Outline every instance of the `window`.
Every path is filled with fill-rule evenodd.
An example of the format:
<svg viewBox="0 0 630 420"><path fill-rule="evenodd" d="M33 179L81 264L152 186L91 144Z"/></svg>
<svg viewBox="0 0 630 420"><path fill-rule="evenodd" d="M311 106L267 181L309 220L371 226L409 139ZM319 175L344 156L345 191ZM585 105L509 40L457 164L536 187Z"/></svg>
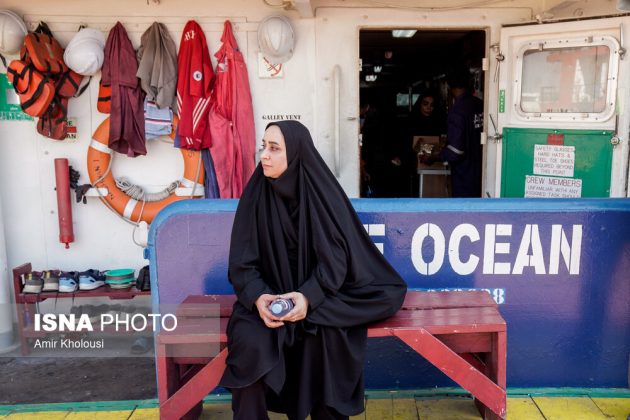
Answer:
<svg viewBox="0 0 630 420"><path fill-rule="evenodd" d="M403 107L408 107L409 105L409 96L411 96L407 93L398 93L396 99L396 105L400 107L405 106ZM414 105L417 101L420 95L418 94L413 94L412 97L412 105Z"/></svg>
<svg viewBox="0 0 630 420"><path fill-rule="evenodd" d="M537 43L529 43L522 49L516 62L520 62L520 81L517 85L516 109L517 113L528 118L601 120L610 116L614 110L614 105L618 56L614 38L606 36L594 41L581 39L576 41L552 41Z"/></svg>

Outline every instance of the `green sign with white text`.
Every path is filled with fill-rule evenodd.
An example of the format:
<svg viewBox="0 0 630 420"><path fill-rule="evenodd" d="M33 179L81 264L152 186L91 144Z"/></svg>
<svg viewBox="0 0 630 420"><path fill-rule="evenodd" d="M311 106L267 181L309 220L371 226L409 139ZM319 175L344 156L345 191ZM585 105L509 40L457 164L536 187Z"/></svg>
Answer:
<svg viewBox="0 0 630 420"><path fill-rule="evenodd" d="M12 85L8 80L6 74L0 74L0 120L33 120L33 117L23 112L20 105L19 98Z"/></svg>

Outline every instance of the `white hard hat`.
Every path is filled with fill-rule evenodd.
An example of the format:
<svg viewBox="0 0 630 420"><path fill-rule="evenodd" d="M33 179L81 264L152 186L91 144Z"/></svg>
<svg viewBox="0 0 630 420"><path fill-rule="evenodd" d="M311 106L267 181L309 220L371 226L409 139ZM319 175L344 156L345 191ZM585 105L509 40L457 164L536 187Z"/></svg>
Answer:
<svg viewBox="0 0 630 420"><path fill-rule="evenodd" d="M91 76L95 74L101 69L104 59L105 36L100 30L89 28L83 28L72 38L65 50L64 55L64 61L69 68L80 75Z"/></svg>
<svg viewBox="0 0 630 420"><path fill-rule="evenodd" d="M26 26L22 19L15 13L9 10L0 10L0 53L7 54L14 54L19 52L24 42L24 39L28 31Z"/></svg>
<svg viewBox="0 0 630 420"><path fill-rule="evenodd" d="M295 44L295 37L293 28L290 22L286 17L279 15L275 15L265 18L260 24L258 30L258 41L260 50L265 58L273 64L280 64L286 62L292 57Z"/></svg>

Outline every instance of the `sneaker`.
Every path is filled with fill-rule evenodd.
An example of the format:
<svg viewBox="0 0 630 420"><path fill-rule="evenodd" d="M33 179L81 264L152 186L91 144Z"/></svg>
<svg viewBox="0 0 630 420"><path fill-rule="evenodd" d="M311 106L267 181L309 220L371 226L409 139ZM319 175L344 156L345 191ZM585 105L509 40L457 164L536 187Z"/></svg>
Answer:
<svg viewBox="0 0 630 420"><path fill-rule="evenodd" d="M93 290L102 286L105 285L104 277L99 271L95 270L89 270L79 274L79 290Z"/></svg>
<svg viewBox="0 0 630 420"><path fill-rule="evenodd" d="M41 277L41 273L32 272L25 275L23 293L41 293L44 281Z"/></svg>
<svg viewBox="0 0 630 420"><path fill-rule="evenodd" d="M79 306L73 306L70 311L70 314L75 315L75 318L80 318L83 312L83 305Z"/></svg>
<svg viewBox="0 0 630 420"><path fill-rule="evenodd" d="M46 292L47 291L59 291L59 280L58 273L54 271L45 271L43 274L43 287L42 291Z"/></svg>
<svg viewBox="0 0 630 420"><path fill-rule="evenodd" d="M67 293L75 292L77 290L78 286L76 278L78 273L74 272L63 273L60 277L59 282L59 291Z"/></svg>
<svg viewBox="0 0 630 420"><path fill-rule="evenodd" d="M92 305L88 304L89 305L82 305L81 308L81 313L87 315L89 318L90 322L95 323L96 323L100 321L100 317L99 306Z"/></svg>

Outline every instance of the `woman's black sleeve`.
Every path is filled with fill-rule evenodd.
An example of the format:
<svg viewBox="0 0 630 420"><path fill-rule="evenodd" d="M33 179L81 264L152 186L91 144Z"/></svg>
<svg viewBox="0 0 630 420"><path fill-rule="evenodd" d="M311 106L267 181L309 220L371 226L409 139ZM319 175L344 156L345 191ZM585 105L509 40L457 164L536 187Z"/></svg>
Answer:
<svg viewBox="0 0 630 420"><path fill-rule="evenodd" d="M237 297L240 303L249 310L253 310L256 300L263 294L273 294L274 292L264 280L259 270L260 264L260 254L258 248L258 238L255 228L248 232L251 236L249 240L231 244L228 277L230 282L233 286ZM232 240L235 241L234 234Z"/></svg>

